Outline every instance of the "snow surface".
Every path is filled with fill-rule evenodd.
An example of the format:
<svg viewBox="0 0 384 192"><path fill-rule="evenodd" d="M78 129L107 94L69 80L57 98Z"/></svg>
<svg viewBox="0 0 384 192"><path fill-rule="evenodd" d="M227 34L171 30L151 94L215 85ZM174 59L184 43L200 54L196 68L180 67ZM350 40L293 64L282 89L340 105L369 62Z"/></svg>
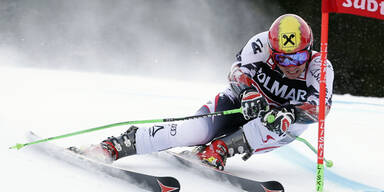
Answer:
<svg viewBox="0 0 384 192"><path fill-rule="evenodd" d="M77 191L90 191L94 192L109 191L119 192L136 191L146 191L136 185L70 165L49 156L42 155L34 150L32 145L19 150L8 149L15 144L27 142L25 135L30 129L44 138L123 121L188 116L193 114L199 107L227 86L223 84L217 84L175 81L167 79L157 79L145 77L106 75L98 73L88 73L21 68L10 68L0 67L0 74L0 126L2 131L1 144L1 173L3 177L1 184L1 191L54 191L58 192ZM384 160L382 140L384 129L381 121L384 117L384 98L355 97L348 95L335 95L331 112L326 119L325 147L325 157L334 161L334 167L326 170L325 191L355 191L376 192L384 190L383 164ZM303 143L296 141L290 145L266 154L255 155L245 163L237 156L228 160L226 170L240 176L257 180L279 180L288 192L302 192L315 191L316 157ZM183 191L241 191L233 186L201 175L193 170L186 170L163 153L149 155L133 156L116 161L114 165L141 172L163 176L173 176L179 179ZM123 126L53 141L52 143L62 146L85 145L99 142L108 136L117 135L126 130L128 126ZM315 145L317 140L317 124L313 124L302 136Z"/></svg>

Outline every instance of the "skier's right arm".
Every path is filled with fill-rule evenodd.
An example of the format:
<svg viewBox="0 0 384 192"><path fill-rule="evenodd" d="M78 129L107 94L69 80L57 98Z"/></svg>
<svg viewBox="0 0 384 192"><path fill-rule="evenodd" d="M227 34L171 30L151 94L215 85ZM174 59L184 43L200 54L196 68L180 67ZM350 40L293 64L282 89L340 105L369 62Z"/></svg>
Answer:
<svg viewBox="0 0 384 192"><path fill-rule="evenodd" d="M241 101L242 113L245 119L248 120L258 117L261 112L265 111L265 112L269 110L269 106L265 98L252 86L253 80L249 74L249 70L245 67L240 67L241 63L235 63L232 67L231 73L229 75L229 80L231 88L232 94L234 97Z"/></svg>
<svg viewBox="0 0 384 192"><path fill-rule="evenodd" d="M244 91L254 89L252 85L253 84L253 80L251 77L250 72L247 68L243 67L241 67L241 62L236 62L232 65L231 70L230 74L229 72L228 78L232 93L233 96L238 99L241 100L241 95L242 95Z"/></svg>
<svg viewBox="0 0 384 192"><path fill-rule="evenodd" d="M268 31L257 34L252 37L240 51L236 56L236 61L232 66L231 71L228 77L231 89L232 97L241 102L244 118L248 120L257 117L262 110L267 110L268 104L266 100L253 85L256 84L253 79L254 67L254 63L262 62L266 62L269 57L268 47L267 45Z"/></svg>

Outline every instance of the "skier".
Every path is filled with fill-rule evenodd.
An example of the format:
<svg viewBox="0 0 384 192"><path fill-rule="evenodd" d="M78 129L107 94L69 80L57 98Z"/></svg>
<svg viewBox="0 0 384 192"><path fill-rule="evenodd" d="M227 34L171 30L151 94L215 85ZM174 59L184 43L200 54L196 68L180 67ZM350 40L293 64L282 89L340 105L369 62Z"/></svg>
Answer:
<svg viewBox="0 0 384 192"><path fill-rule="evenodd" d="M93 156L97 150L98 158L102 157L105 161L113 161L126 156L156 152L175 147L188 146L197 146L194 153L202 162L222 170L226 163L226 159L237 154L244 154L244 160L257 153L265 153L288 144L305 131L311 123L316 123L319 101L319 85L321 61L319 53L312 50L313 37L311 29L307 23L299 16L292 14L285 14L275 20L269 30L253 36L239 52L228 76L229 82L229 87L199 109L196 114L202 114L233 109L242 108L242 113L191 120L178 123L157 125L149 127L131 127L119 137L111 137L92 147L84 149L80 152ZM326 114L329 110L331 105L333 78L334 73L331 63L327 60L326 75Z"/></svg>

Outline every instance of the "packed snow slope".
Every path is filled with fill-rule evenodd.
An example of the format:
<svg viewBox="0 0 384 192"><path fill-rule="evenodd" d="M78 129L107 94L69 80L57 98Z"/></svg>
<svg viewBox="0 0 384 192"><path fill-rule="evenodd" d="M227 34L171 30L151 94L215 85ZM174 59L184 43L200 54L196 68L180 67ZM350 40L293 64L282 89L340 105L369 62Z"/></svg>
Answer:
<svg viewBox="0 0 384 192"><path fill-rule="evenodd" d="M27 142L25 135L28 131L33 131L43 137L50 137L121 121L179 117L193 115L198 108L227 86L223 84L175 81L168 79L157 79L146 77L118 76L102 74L0 67L0 125L2 133L1 141L1 166L3 181L0 187L2 191L38 191L45 192L90 191L94 192L115 191L145 191L134 183L125 182L102 174L72 166L50 156L42 155L31 146L18 150L8 149L15 144ZM334 161L334 167L325 170L325 191L355 191L376 192L384 190L383 166L384 158L382 144L384 109L384 98L355 97L346 95L335 95L331 112L326 119L325 147L325 157ZM301 142L296 141L288 146L263 155L255 155L244 163L239 156L228 160L226 170L240 176L257 180L279 180L288 192L302 192L315 191L315 179L316 155ZM149 174L164 176L173 176L179 179L183 191L241 191L224 182L202 176L194 170L185 169L163 153L149 155L133 156L115 162L116 166ZM123 126L49 142L60 146L83 145L97 143L111 135L117 135L126 130L128 126ZM313 124L302 136L315 145L317 138L317 124ZM184 150L180 148L173 150Z"/></svg>

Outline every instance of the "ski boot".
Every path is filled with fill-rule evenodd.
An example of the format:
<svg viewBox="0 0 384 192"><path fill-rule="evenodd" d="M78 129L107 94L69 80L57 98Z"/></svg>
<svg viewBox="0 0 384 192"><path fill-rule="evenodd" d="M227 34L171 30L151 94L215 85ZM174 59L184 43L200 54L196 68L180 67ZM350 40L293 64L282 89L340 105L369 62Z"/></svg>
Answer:
<svg viewBox="0 0 384 192"><path fill-rule="evenodd" d="M68 150L69 150L75 153L85 156L89 158L100 162L107 163L109 164L113 162L113 160L111 156L109 151L101 145L100 144L98 145L93 145L79 148L74 146L69 147Z"/></svg>
<svg viewBox="0 0 384 192"><path fill-rule="evenodd" d="M243 133L242 129L239 130L231 134L217 139L213 141L210 145L206 146L199 146L194 149L195 153L203 163L207 164L216 168L220 170L224 170L224 167L226 163L226 159L235 155L236 154L244 154L242 158L244 161L248 159L252 155L252 151Z"/></svg>
<svg viewBox="0 0 384 192"><path fill-rule="evenodd" d="M118 137L109 137L105 140L101 142L101 146L103 146L103 148L108 150L113 160L116 160L120 158L136 154L136 139L135 135L138 128L139 127L133 126L131 126L127 131L120 136Z"/></svg>
<svg viewBox="0 0 384 192"><path fill-rule="evenodd" d="M197 152L196 154L202 162L203 163L216 168L216 169L223 170L226 162L228 151L228 149L226 145L223 141L219 140L214 140L210 145L206 146L200 146L196 148Z"/></svg>
<svg viewBox="0 0 384 192"><path fill-rule="evenodd" d="M108 163L111 163L116 160L123 157L132 155L136 154L136 142L135 135L138 128L139 127L131 126L128 130L118 137L109 137L98 145L92 145L84 149L81 148L79 149L75 147L71 147L68 149L74 152L81 154L93 159Z"/></svg>

